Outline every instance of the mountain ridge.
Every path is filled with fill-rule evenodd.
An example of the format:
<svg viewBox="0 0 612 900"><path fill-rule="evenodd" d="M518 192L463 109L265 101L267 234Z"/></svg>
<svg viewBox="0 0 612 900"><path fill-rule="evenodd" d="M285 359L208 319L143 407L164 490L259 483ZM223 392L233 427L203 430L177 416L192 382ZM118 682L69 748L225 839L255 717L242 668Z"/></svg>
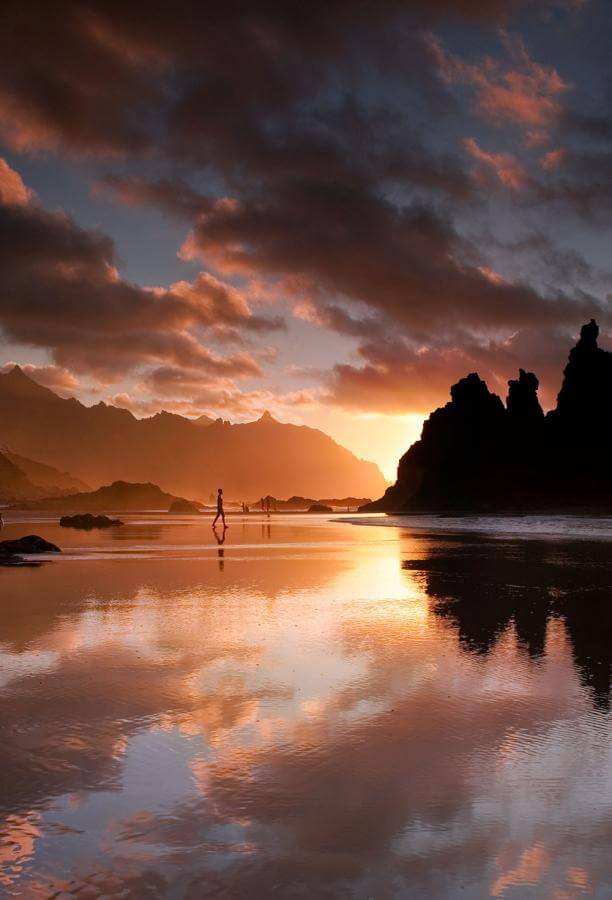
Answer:
<svg viewBox="0 0 612 900"><path fill-rule="evenodd" d="M375 464L361 460L317 429L284 423L265 416L251 423L232 424L219 420L200 424L171 412L138 419L130 411L101 402L89 407L74 398L63 399L33 380L17 366L8 373L0 375L0 419L3 423L1 437L14 451L28 457L43 457L49 464L65 470L95 487L119 480L156 483L174 495L207 497L222 485L228 498L239 499L269 494L284 496L299 494L306 496L377 496L385 487L384 477Z"/></svg>
<svg viewBox="0 0 612 900"><path fill-rule="evenodd" d="M74 478L69 474L39 461L29 459L4 448L0 450L0 501L11 502L24 500L28 501L46 497L57 497L75 491L90 490L89 486L79 479Z"/></svg>

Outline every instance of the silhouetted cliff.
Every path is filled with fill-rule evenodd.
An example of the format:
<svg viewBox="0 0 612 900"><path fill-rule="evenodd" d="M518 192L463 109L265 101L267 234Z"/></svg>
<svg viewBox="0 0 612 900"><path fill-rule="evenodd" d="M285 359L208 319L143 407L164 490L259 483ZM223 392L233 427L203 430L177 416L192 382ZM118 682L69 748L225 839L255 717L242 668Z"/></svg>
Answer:
<svg viewBox="0 0 612 900"><path fill-rule="evenodd" d="M455 511L545 509L603 509L612 507L612 353L597 347L598 327L594 319L582 328L579 341L571 351L555 410L544 415L537 396L539 381L534 374L520 369L518 379L510 381L506 404L473 372L451 387L451 402L433 412L424 424L420 440L413 444L399 461L397 481L380 500L361 508L365 510L408 511L442 510Z"/></svg>

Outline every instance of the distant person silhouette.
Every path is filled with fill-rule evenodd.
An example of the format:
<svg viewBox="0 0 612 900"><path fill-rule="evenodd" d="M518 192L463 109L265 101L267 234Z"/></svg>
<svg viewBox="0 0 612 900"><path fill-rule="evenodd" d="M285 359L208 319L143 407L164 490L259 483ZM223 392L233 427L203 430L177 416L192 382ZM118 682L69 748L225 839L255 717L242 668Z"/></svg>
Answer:
<svg viewBox="0 0 612 900"><path fill-rule="evenodd" d="M221 517L224 529L228 528L225 518L223 503L223 489L219 487L217 495L217 512L212 525L213 530L219 518Z"/></svg>

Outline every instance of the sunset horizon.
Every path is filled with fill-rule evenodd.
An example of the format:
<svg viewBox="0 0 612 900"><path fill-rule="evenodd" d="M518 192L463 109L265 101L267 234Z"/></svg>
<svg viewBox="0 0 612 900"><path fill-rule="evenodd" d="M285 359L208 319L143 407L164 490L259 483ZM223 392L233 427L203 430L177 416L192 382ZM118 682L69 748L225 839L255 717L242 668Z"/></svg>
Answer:
<svg viewBox="0 0 612 900"><path fill-rule="evenodd" d="M0 897L45 900L605 900L612 898L612 287L612 104L612 0L14 0L5 0L0 13Z"/></svg>
<svg viewBox="0 0 612 900"><path fill-rule="evenodd" d="M320 428L360 457L374 461L391 481L400 455L418 437L424 417L447 401L450 385L476 370L498 394L526 363L539 375L542 405L551 409L560 386L561 346L573 342L582 323L595 315L606 347L612 327L602 226L608 205L605 73L593 48L608 16L601 1L556 0L532 5L492 0L477 4L383 3L379 9L311 6L308 16L239 4L223 13L185 8L173 16L161 5L154 15L137 15L138 4L111 12L102 5L62 3L52 24L29 3L9 21L0 104L0 198L5 254L0 312L0 368L17 362L45 385L90 405L101 400L145 416L161 410L248 422L267 409L281 420Z"/></svg>

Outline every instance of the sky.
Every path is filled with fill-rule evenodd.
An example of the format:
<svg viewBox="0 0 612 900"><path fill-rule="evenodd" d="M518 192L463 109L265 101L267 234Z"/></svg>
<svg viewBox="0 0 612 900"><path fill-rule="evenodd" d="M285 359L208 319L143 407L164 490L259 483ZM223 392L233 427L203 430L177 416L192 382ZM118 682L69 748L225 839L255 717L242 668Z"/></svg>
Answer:
<svg viewBox="0 0 612 900"><path fill-rule="evenodd" d="M538 374L543 407L554 405L567 352L584 321L596 317L605 346L612 332L609 292L612 191L612 62L609 49L612 6L605 0L415 0L196 3L6 0L0 31L0 368L18 363L36 379L65 396L126 407L139 416L168 411L248 422L267 409L280 420L319 427L393 478L398 457L418 436L424 415L447 401L452 382L476 370L501 397L520 366Z"/></svg>

